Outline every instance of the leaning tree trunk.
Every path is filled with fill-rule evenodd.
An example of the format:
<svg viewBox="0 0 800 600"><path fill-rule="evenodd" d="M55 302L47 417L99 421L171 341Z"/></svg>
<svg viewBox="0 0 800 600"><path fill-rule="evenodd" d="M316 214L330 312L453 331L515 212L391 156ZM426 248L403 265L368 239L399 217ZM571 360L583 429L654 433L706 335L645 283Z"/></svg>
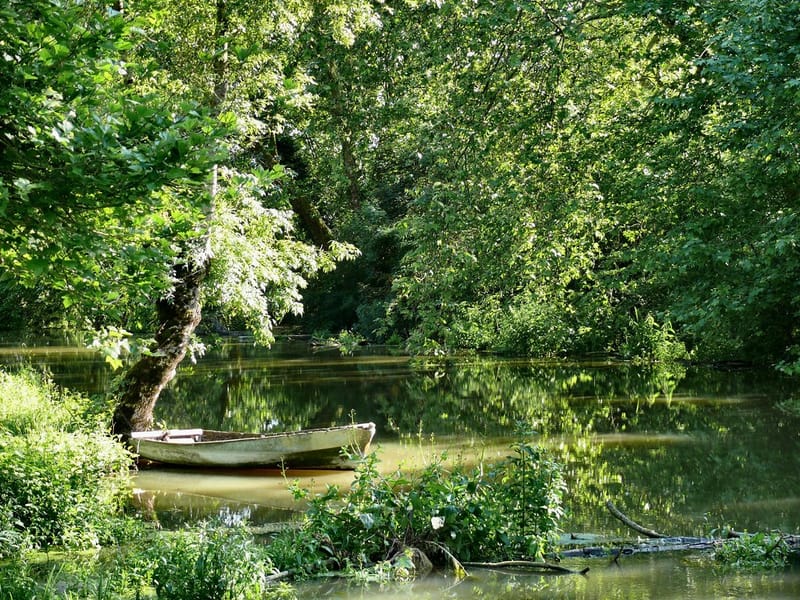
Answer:
<svg viewBox="0 0 800 600"><path fill-rule="evenodd" d="M185 356L193 333L201 318L201 307L200 298L201 286L207 272L207 264L199 267L183 265L175 268L176 280L174 294L158 302L159 327L155 335L156 345L154 353L140 358L125 375L112 422L112 431L126 439L132 431L146 430L152 428L154 407L162 390L173 378L178 366Z"/></svg>

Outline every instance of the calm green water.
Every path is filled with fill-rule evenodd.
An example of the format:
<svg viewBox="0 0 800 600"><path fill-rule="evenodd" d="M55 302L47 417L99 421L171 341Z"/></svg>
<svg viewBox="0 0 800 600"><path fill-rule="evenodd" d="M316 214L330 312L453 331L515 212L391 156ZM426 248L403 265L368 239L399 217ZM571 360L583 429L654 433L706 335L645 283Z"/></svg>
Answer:
<svg viewBox="0 0 800 600"><path fill-rule="evenodd" d="M411 359L375 348L347 357L334 350L312 351L306 342L283 341L271 350L255 349L248 340L233 340L184 368L157 406L156 419L171 426L260 431L291 429L373 420L379 429L374 443L386 470L416 468L444 449L453 458L469 462L503 457L519 429L534 431L526 436L548 447L565 466L570 484L563 531L631 537L631 533L605 511L607 498L640 523L673 535L702 535L726 525L741 530L800 531L800 417L788 410L786 401L800 396L800 383L770 372L648 368L606 363L556 363L477 357L432 361ZM610 566L606 560L572 564L592 567L588 577L544 577L481 571L461 583L439 574L408 585L364 589L329 583L307 587L308 596L323 594L338 598L405 597L430 598L683 598L800 597L800 574L796 571L771 575L720 575L690 555L631 558ZM147 469L137 475L134 502L166 526L216 515L242 515L257 525L286 519L297 510L279 473L263 471L201 473L171 469ZM111 375L97 359L73 347L0 348L0 362L30 361L48 366L58 381L90 392L103 391ZM330 483L348 485L350 473L289 474L302 476L305 486L318 490Z"/></svg>

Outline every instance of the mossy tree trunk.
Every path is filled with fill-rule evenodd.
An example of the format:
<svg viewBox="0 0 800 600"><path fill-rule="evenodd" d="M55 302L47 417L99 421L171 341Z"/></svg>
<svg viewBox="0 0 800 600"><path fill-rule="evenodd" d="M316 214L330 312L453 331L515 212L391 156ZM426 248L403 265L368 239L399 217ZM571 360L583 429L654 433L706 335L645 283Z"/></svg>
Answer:
<svg viewBox="0 0 800 600"><path fill-rule="evenodd" d="M173 295L158 302L159 327L156 336L156 348L153 353L144 356L127 372L121 387L121 393L114 413L112 425L113 432L125 438L132 432L150 429L153 423L154 408L162 390L174 377L178 366L186 355L193 333L201 319L201 287L209 266L206 264L192 268L182 265L176 268L176 283Z"/></svg>

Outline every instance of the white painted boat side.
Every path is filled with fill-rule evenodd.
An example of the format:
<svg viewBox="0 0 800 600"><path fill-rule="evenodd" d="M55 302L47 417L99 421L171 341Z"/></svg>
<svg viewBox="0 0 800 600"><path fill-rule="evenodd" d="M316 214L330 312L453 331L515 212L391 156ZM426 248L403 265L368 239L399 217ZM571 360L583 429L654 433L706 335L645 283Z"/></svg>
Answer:
<svg viewBox="0 0 800 600"><path fill-rule="evenodd" d="M201 435L197 436L197 430L168 430L152 432L138 432L131 438L131 447L140 458L163 463L190 466L286 466L290 468L352 468L352 463L342 451L358 456L364 456L375 433L375 423L362 423L338 427L271 434L253 434L222 432L203 430ZM180 435L184 432L191 432L189 436ZM217 437L225 437L229 439L213 439Z"/></svg>

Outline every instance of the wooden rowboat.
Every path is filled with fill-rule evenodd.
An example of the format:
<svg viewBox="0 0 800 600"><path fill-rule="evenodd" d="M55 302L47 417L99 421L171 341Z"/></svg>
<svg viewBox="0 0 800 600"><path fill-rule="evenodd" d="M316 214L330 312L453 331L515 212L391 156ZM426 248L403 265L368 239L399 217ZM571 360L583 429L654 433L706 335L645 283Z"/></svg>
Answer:
<svg viewBox="0 0 800 600"><path fill-rule="evenodd" d="M202 429L163 430L132 432L130 443L132 450L142 459L168 464L199 467L279 467L305 469L351 469L355 466L350 456L357 458L364 456L375 433L375 423L363 423L336 427L267 434L227 432Z"/></svg>

